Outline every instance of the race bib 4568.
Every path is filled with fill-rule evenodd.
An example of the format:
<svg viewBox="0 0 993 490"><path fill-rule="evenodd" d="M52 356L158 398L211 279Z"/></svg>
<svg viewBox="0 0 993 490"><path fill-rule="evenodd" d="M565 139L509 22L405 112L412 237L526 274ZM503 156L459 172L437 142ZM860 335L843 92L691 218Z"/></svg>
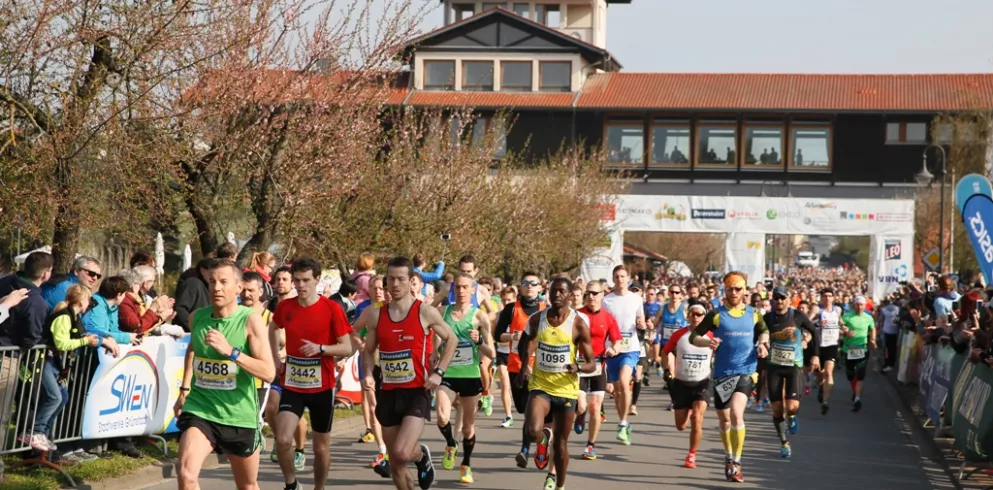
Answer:
<svg viewBox="0 0 993 490"><path fill-rule="evenodd" d="M235 389L237 385L237 376L239 369L235 362L228 360L219 360L196 357L194 361L194 367L196 378L195 384L198 388L214 390L230 391Z"/></svg>

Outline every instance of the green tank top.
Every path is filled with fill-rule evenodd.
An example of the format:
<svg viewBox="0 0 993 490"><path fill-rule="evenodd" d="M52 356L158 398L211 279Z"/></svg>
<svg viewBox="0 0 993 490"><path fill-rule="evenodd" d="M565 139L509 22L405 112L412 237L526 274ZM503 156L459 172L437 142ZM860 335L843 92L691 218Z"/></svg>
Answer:
<svg viewBox="0 0 993 490"><path fill-rule="evenodd" d="M445 378L481 378L480 361L477 344L471 340L470 331L474 329L474 319L478 308L472 307L466 315L460 321L455 321L451 315L452 305L445 308L444 321L451 327L458 340L458 347L454 358L445 373Z"/></svg>
<svg viewBox="0 0 993 490"><path fill-rule="evenodd" d="M182 410L211 422L241 428L259 428L259 405L254 376L204 343L206 334L210 330L219 330L232 346L241 350L244 355L251 355L246 336L246 322L253 309L239 305L233 314L224 318L212 318L212 307L201 308L194 313L194 322L191 328L191 341L194 353L192 386Z"/></svg>

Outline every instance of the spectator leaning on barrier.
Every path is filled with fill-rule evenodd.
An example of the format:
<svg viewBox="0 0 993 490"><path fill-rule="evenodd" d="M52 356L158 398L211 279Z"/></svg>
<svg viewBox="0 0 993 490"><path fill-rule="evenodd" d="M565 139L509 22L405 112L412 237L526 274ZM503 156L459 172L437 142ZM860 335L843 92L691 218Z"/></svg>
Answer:
<svg viewBox="0 0 993 490"><path fill-rule="evenodd" d="M207 273L217 259L206 258L199 261L196 267L197 272L195 276L188 277L177 286L174 308L176 315L173 322L189 331L188 319L190 314L197 309L208 306L210 302L207 286Z"/></svg>
<svg viewBox="0 0 993 490"><path fill-rule="evenodd" d="M8 296L0 297L0 324L3 324L10 316L10 309L22 302L28 295L28 290L23 288L12 291Z"/></svg>
<svg viewBox="0 0 993 490"><path fill-rule="evenodd" d="M91 293L97 291L97 285L102 277L100 262L93 257L81 256L74 261L72 272L66 275L52 276L42 287L42 294L47 303L50 310L54 309L57 304L65 300L67 289L74 284L81 284L90 289Z"/></svg>
<svg viewBox="0 0 993 490"><path fill-rule="evenodd" d="M342 283L337 292L329 298L341 306L349 322L354 322L354 314L356 307L354 300L357 294L357 287L355 283L350 280L345 280Z"/></svg>
<svg viewBox="0 0 993 490"><path fill-rule="evenodd" d="M145 302L145 294L154 285L156 278L156 270L146 265L141 265L129 270L122 271L119 275L127 280L131 287L125 296L119 307L119 326L122 331L143 334L147 333L170 321L174 314L173 308L174 300L165 296L160 296L153 300L150 305Z"/></svg>
<svg viewBox="0 0 993 490"><path fill-rule="evenodd" d="M942 276L938 281L938 293L934 300L934 311L937 317L945 317L953 312L952 304L960 299L961 295L955 290L955 283L953 279L948 276Z"/></svg>
<svg viewBox="0 0 993 490"><path fill-rule="evenodd" d="M41 387L33 429L20 436L19 440L39 451L53 451L58 448L51 440L51 429L68 400L67 382L69 374L75 360L75 351L86 346L95 347L101 342L97 336L86 332L81 317L90 305L91 291L81 284L74 284L66 290L66 300L56 305L55 310L47 319L44 334L44 343L47 348L45 361L41 377Z"/></svg>
<svg viewBox="0 0 993 490"><path fill-rule="evenodd" d="M120 330L118 313L119 305L129 289L129 285L126 280L120 277L109 277L101 283L98 293L93 295L90 309L83 317L84 326L88 332L95 334L103 339L103 345L116 353L119 345L123 345L136 343L138 335L133 333L124 332Z"/></svg>
<svg viewBox="0 0 993 490"><path fill-rule="evenodd" d="M142 265L151 267L154 270L156 270L156 263L154 257L146 251L138 251L133 254L129 262L129 268L133 270L137 267ZM146 303L150 303L152 299L156 298L158 294L154 288L154 283L144 294Z"/></svg>
<svg viewBox="0 0 993 490"><path fill-rule="evenodd" d="M26 350L42 342L45 321L48 315L49 306L42 295L41 285L50 278L54 260L51 254L43 252L32 252L26 259L21 272L0 278L0 297L4 297L19 289L27 289L27 298L19 304L9 309L10 317L0 325L0 346L16 346Z"/></svg>

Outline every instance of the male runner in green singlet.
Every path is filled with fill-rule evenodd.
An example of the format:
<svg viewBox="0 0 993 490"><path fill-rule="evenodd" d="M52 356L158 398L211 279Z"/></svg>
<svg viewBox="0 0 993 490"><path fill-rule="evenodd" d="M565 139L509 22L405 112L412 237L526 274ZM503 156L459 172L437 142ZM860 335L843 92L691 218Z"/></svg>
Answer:
<svg viewBox="0 0 993 490"><path fill-rule="evenodd" d="M226 454L230 463L236 487L240 490L258 490L259 450L261 446L261 431L255 379L271 382L276 375L268 340L268 332L260 314L247 307L236 304L242 289L242 272L232 260L219 260L209 269L208 278L212 306L199 309L190 314L191 340L186 353L183 380L174 410L181 433L179 452L179 490L199 490L199 473L204 461L211 452Z"/></svg>

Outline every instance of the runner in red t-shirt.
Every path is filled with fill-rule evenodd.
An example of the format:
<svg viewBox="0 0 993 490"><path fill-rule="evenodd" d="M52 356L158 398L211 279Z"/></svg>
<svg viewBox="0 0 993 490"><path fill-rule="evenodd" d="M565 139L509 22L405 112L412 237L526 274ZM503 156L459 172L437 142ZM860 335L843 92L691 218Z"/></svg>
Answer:
<svg viewBox="0 0 993 490"><path fill-rule="evenodd" d="M273 317L270 339L274 359L278 360L279 328L286 331L286 363L277 366L282 392L276 427L276 440L279 464L283 474L287 490L298 489L294 463L294 431L305 409L309 410L313 435L315 490L324 489L330 466L330 435L334 414L335 357L345 358L354 354L356 348L351 339L351 327L343 310L336 302L318 294L317 286L323 268L314 259L297 259L291 266L291 275L298 297L279 302Z"/></svg>
<svg viewBox="0 0 993 490"><path fill-rule="evenodd" d="M413 264L405 257L395 257L387 263L387 283L391 301L380 308L367 308L353 326L357 330L368 328L363 356L363 383L366 389L374 389L375 383L372 373L377 349L382 373L382 388L377 393L376 416L381 425L390 460L390 472L397 489L407 490L414 487L405 465L414 462L418 471L418 483L421 489L426 490L433 484L435 473L429 448L419 441L431 412L431 391L439 386L458 348L453 331L436 309L414 298L411 293L410 280L413 275ZM431 369L430 348L433 334L444 346L436 368Z"/></svg>
<svg viewBox="0 0 993 490"><path fill-rule="evenodd" d="M600 413L607 384L606 372L603 368L604 356L613 357L616 353L613 348L607 346L607 338L613 344L619 343L622 338L616 319L609 312L602 308L602 301L604 294L603 287L600 282L592 281L586 287L584 294L585 305L578 311L586 315L589 320L593 353L597 363L597 370L589 375L580 373L580 389L575 426L576 433L581 434L585 428L585 414L590 413L595 414L589 418L589 430L587 446L582 456L586 460L593 460L597 458L595 444L602 421Z"/></svg>

